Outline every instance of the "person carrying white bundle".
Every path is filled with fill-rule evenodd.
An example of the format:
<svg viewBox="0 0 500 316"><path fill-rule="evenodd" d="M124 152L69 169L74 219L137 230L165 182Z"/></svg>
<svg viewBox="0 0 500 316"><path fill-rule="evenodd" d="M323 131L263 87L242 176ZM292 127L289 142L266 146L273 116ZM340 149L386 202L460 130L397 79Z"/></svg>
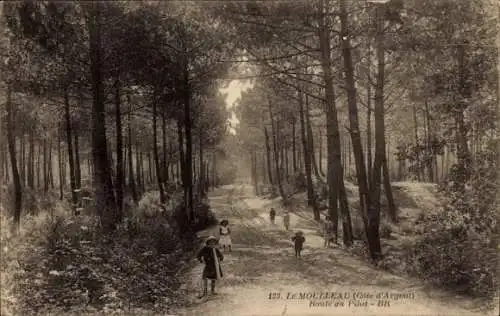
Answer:
<svg viewBox="0 0 500 316"><path fill-rule="evenodd" d="M228 220L224 220L220 222L220 227L219 231L220 235L219 243L223 248L224 252L225 251L227 247L230 252L232 244L230 235L231 233L230 229L228 225Z"/></svg>

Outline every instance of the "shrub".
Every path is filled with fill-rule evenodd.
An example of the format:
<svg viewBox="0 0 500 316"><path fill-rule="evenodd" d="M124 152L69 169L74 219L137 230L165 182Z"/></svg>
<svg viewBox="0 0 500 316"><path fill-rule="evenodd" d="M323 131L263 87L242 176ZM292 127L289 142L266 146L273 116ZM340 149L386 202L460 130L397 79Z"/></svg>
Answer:
<svg viewBox="0 0 500 316"><path fill-rule="evenodd" d="M497 264L496 250L484 237L469 230L464 226L455 226L447 229L437 230L427 234L416 244L412 256L408 258L411 262L410 271L427 279L433 283L446 286L462 293L481 296L493 296L495 288L495 276Z"/></svg>
<svg viewBox="0 0 500 316"><path fill-rule="evenodd" d="M363 223L360 217L353 217L352 220L352 224L353 238L356 240L364 240L365 238L365 231Z"/></svg>
<svg viewBox="0 0 500 316"><path fill-rule="evenodd" d="M413 235L414 233L414 226L409 222L403 222L399 224L402 232L405 234L409 235Z"/></svg>
<svg viewBox="0 0 500 316"><path fill-rule="evenodd" d="M72 216L68 201L58 202L57 197L50 203L58 205L53 209L40 211L36 216L24 216L21 222L21 233L15 237L2 230L2 254L0 261L2 270L1 305L3 314L27 315L48 314L129 314L137 306L161 313L166 313L173 304L182 303L181 281L178 277L180 269L186 266L198 245L193 233L189 238L184 237L175 219L175 214L186 214L181 203L182 196L175 195L163 207L159 203L159 196L155 192L146 194L135 209L129 209L125 218L125 223L109 234L105 234L98 229L98 219L94 216ZM196 229L202 229L217 222L206 201L199 201L196 206L199 222ZM2 227L9 223L2 218Z"/></svg>
<svg viewBox="0 0 500 316"><path fill-rule="evenodd" d="M200 201L195 204L195 209L196 219L195 223L194 228L195 231L199 231L217 224L217 219L215 215L210 208L209 204L206 202L202 202Z"/></svg>
<svg viewBox="0 0 500 316"><path fill-rule="evenodd" d="M306 190L307 186L305 174L301 172L296 172L294 176L294 185L297 190L297 191L302 192Z"/></svg>
<svg viewBox="0 0 500 316"><path fill-rule="evenodd" d="M186 235L192 235L192 232L196 232L207 228L217 224L217 220L214 213L211 210L209 204L205 201L195 201L194 209L195 217L195 221L193 225L188 223L187 213L183 204L179 205L175 208L174 213L175 221L180 232Z"/></svg>
<svg viewBox="0 0 500 316"><path fill-rule="evenodd" d="M383 222L382 222L380 226L380 228L379 233L381 238L385 238L387 239L391 238L392 229L391 228L387 223Z"/></svg>
<svg viewBox="0 0 500 316"><path fill-rule="evenodd" d="M137 211L141 214L152 215L163 212L163 208L160 202L160 196L159 191L150 191L145 193L138 203Z"/></svg>
<svg viewBox="0 0 500 316"><path fill-rule="evenodd" d="M328 196L328 187L326 183L320 178L313 177L313 185L314 191L317 197L318 201L326 200Z"/></svg>
<svg viewBox="0 0 500 316"><path fill-rule="evenodd" d="M458 182L464 177L458 167L453 168L441 189L446 198L443 211L437 215L425 216L418 219L423 221L424 231L423 237L417 244L409 259L409 267L411 272L429 279L434 283L450 287L464 293L491 298L494 294L496 288L497 248L498 242L495 237L496 221L498 214L498 201L495 195L498 182L496 175L492 170L497 170L497 160L496 150L499 144L490 144L491 146L482 153L478 153L470 171L470 178L462 185Z"/></svg>

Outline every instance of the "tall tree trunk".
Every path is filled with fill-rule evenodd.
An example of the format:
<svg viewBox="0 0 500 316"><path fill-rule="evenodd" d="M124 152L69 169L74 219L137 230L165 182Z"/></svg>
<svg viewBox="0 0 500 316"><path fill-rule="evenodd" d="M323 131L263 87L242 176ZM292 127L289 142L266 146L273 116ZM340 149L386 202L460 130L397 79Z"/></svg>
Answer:
<svg viewBox="0 0 500 316"><path fill-rule="evenodd" d="M65 89L64 94L65 115L66 127L66 139L68 150L68 157L70 173L70 185L72 201L72 209L74 214L76 214L76 210L78 205L78 198L76 190L76 182L74 160L73 150L72 139L73 141L72 133L72 129L70 111L70 102L67 88Z"/></svg>
<svg viewBox="0 0 500 316"><path fill-rule="evenodd" d="M133 160L132 137L132 130L131 117L132 107L130 99L130 96L127 96L128 104L129 104L128 121L128 160L127 158L129 177L129 185L132 195L133 201L138 204L138 197L135 180L134 175L133 164ZM138 163L137 160L136 163Z"/></svg>
<svg viewBox="0 0 500 316"><path fill-rule="evenodd" d="M29 145L30 149L29 151L29 155L28 180L28 184L31 189L35 189L34 180L35 160L35 145L34 136L35 132L33 128L30 132L29 137Z"/></svg>
<svg viewBox="0 0 500 316"><path fill-rule="evenodd" d="M105 110L103 79L102 72L103 67L102 62L101 31L101 14L100 16L101 3L96 2L91 4L92 10L88 25L89 26L90 64L93 102L92 111L92 150L94 161L94 177L96 188L96 208L97 212L100 216L102 226L105 231L111 231L115 229L117 221L117 208L113 188L111 172L111 165L108 156L108 149L106 137Z"/></svg>
<svg viewBox="0 0 500 316"><path fill-rule="evenodd" d="M197 155L195 152L193 155L192 168L193 166L192 173L192 180L193 192L195 189L197 184L198 178L198 173L197 169L198 169L197 159ZM193 151L197 152L196 151L196 150L193 143Z"/></svg>
<svg viewBox="0 0 500 316"><path fill-rule="evenodd" d="M115 158L113 144L110 144L108 147L108 152L107 154L111 168L109 171L110 172L110 176L112 180L112 182L115 177L115 168L113 168L114 164L114 160ZM115 201L116 203L116 200Z"/></svg>
<svg viewBox="0 0 500 316"><path fill-rule="evenodd" d="M321 130L321 128L318 128L319 140L318 148L319 160L318 162L319 166L319 172L323 178L325 175L323 168L323 136Z"/></svg>
<svg viewBox="0 0 500 316"><path fill-rule="evenodd" d="M385 130L384 95L385 73L385 46L384 23L384 14L385 10L384 5L377 5L377 46L376 50L377 56L377 83L375 94L375 107L374 111L375 121L375 137L376 147L374 168L373 173L374 179L373 183L379 187L374 187L374 194L379 194L379 196L374 195L373 200L375 207L379 208L377 214L380 214L380 192L380 188L381 174L383 171L384 185L384 189L388 205L388 210L389 216L393 222L397 222L396 206L395 206L390 179L387 155L386 151Z"/></svg>
<svg viewBox="0 0 500 316"><path fill-rule="evenodd" d="M371 77L371 44L368 40L368 53L367 60L368 58L367 64L368 62L367 73L368 80L367 89L367 116L366 127L367 149L367 175L369 180L368 184L370 188L371 186L370 182L373 177L372 172L372 140L371 113L372 115L371 102L372 98L371 93L372 84Z"/></svg>
<svg viewBox="0 0 500 316"><path fill-rule="evenodd" d="M217 157L215 153L213 155L212 169L212 173L213 185L214 187L218 186L217 173Z"/></svg>
<svg viewBox="0 0 500 316"><path fill-rule="evenodd" d="M301 129L302 149L303 154L305 169L307 191L308 205L314 207L315 203L315 194L312 179L312 165L309 144L307 128L306 121L306 117L304 101L304 93L301 89L298 91L299 95L299 112ZM317 217L316 220L320 220Z"/></svg>
<svg viewBox="0 0 500 316"><path fill-rule="evenodd" d="M21 133L20 138L20 145L21 149L20 156L20 163L21 175L20 175L22 186L25 186L27 182L26 165L26 152L25 137L24 133Z"/></svg>
<svg viewBox="0 0 500 316"><path fill-rule="evenodd" d="M189 198L188 192L188 188L186 187L187 183L186 177L187 177L186 169L185 164L186 166L186 156L184 146L184 134L181 120L179 118L177 121L178 147L179 145L179 156L178 173L180 168L181 181L183 189L184 197L184 202L185 208ZM186 214L189 220L189 214L187 211Z"/></svg>
<svg viewBox="0 0 500 316"><path fill-rule="evenodd" d="M92 164L92 160L90 156L90 154L87 158L88 176L89 174L90 176L93 172Z"/></svg>
<svg viewBox="0 0 500 316"><path fill-rule="evenodd" d="M48 168L48 159L47 142L45 138L43 140L43 174L44 182L43 180L44 186L44 192L47 193L49 189Z"/></svg>
<svg viewBox="0 0 500 316"><path fill-rule="evenodd" d="M16 157L15 134L15 124L14 119L15 119L13 106L11 98L11 89L9 85L7 85L6 108L6 116L7 137L10 159L10 164L12 169L12 173L14 184L14 192L15 198L14 202L13 223L13 230L17 235L18 231L19 233L22 204L22 186L17 163Z"/></svg>
<svg viewBox="0 0 500 316"><path fill-rule="evenodd" d="M151 152L149 150L147 153L148 171L148 181L144 183L151 184L153 181L153 164L151 156Z"/></svg>
<svg viewBox="0 0 500 316"><path fill-rule="evenodd" d="M372 146L371 124L371 110L372 109L368 108L367 113L367 127L366 125L367 131L367 171L368 179L372 179L373 177L373 173L372 175L373 169ZM369 187L371 187L371 183L369 183Z"/></svg>
<svg viewBox="0 0 500 316"><path fill-rule="evenodd" d="M62 179L63 183L62 183L64 187L66 186L67 178L67 168L66 164L67 158L66 152L64 148L64 147L61 148L62 162L62 169L63 177Z"/></svg>
<svg viewBox="0 0 500 316"><path fill-rule="evenodd" d="M250 154L251 166L251 178L254 188L255 195L259 195L258 185L257 178L256 159L256 154L254 150L251 150Z"/></svg>
<svg viewBox="0 0 500 316"><path fill-rule="evenodd" d="M153 156L155 167L156 175L156 179L160 194L160 200L161 204L166 204L166 199L165 192L163 187L163 183L162 176L163 173L161 169L159 157L158 142L158 138L157 133L158 135L157 122L157 99L156 94L153 98L153 102L152 106L153 112L152 116L153 134L153 152L154 158Z"/></svg>
<svg viewBox="0 0 500 316"><path fill-rule="evenodd" d="M429 182L433 182L435 181L434 176L434 172L433 168L434 164L434 157L433 150L431 142L433 138L432 131L431 132L430 114L428 102L427 97L424 102L425 115L426 129L426 145L427 153L430 158L431 159L426 159L426 165L428 173Z"/></svg>
<svg viewBox="0 0 500 316"><path fill-rule="evenodd" d="M327 161L328 205L328 210L330 218L334 225L334 232L337 239L338 232L338 202L340 196L340 204L342 217L343 233L343 241L346 246L350 246L353 241L352 227L343 178L343 174L341 162L341 148L338 118L335 101L336 98L333 83L330 38L330 34L329 27L326 23L324 14L323 13L320 22L319 40L321 55L321 64L323 72L323 79L325 83L325 87L327 134ZM321 9L323 12L325 5L322 0Z"/></svg>
<svg viewBox="0 0 500 316"><path fill-rule="evenodd" d="M75 130L74 139L74 150L75 148L74 155L74 161L75 174L76 188L81 189L81 167L79 147L80 147L79 140L78 132L79 131Z"/></svg>
<svg viewBox="0 0 500 316"><path fill-rule="evenodd" d="M360 202L360 207L363 212L363 219L365 226L366 235L370 254L373 260L378 260L381 256L381 248L380 237L378 232L379 226L379 218L377 215L377 210L372 207L368 208L371 204L368 188L368 184L364 158L360 135L357 104L357 95L354 74L354 70L351 52L350 36L351 36L348 24L348 17L346 5L346 0L340 0L340 11L341 31L342 53L344 65L349 114L351 140L355 159L357 179L359 188Z"/></svg>
<svg viewBox="0 0 500 316"><path fill-rule="evenodd" d="M42 152L42 147L38 142L37 147L38 147L37 162L37 167L36 165L37 173L37 189L40 189L41 185L41 170Z"/></svg>
<svg viewBox="0 0 500 316"><path fill-rule="evenodd" d="M287 180L287 182L290 177L289 166L289 147L288 140L285 144L284 149L284 155L285 175Z"/></svg>
<svg viewBox="0 0 500 316"><path fill-rule="evenodd" d="M162 111L162 140L163 158L162 160L163 164L162 169L163 173L162 175L162 179L165 184L166 185L169 179L168 167L167 152L168 152L167 145L167 139L166 116L165 111L166 110Z"/></svg>
<svg viewBox="0 0 500 316"><path fill-rule="evenodd" d="M195 217L194 211L193 198L193 150L192 131L191 108L191 92L189 84L189 73L187 68L184 71L184 126L186 142L185 165L185 183L184 188L187 190L186 195L187 200L185 202L187 212L188 216L188 221L193 221ZM186 62L185 67L187 67L187 63Z"/></svg>
<svg viewBox="0 0 500 316"><path fill-rule="evenodd" d="M346 169L348 168L347 163L347 142L346 137L344 134L344 133L339 134L341 135L341 160L344 167L343 168L343 176L345 177L347 176ZM328 142L328 138L327 136L327 140Z"/></svg>
<svg viewBox="0 0 500 316"><path fill-rule="evenodd" d="M177 184L180 184L182 182L181 169L180 167L181 163L180 159L178 159L175 164L176 166L176 178Z"/></svg>
<svg viewBox="0 0 500 316"><path fill-rule="evenodd" d="M263 182L265 185L269 184L268 173L267 169L266 156L267 156L265 151L264 151L261 156L262 156L262 172L263 178L262 176Z"/></svg>
<svg viewBox="0 0 500 316"><path fill-rule="evenodd" d="M210 191L211 183L211 163L207 161L205 169L206 171L206 182L205 180L206 186L206 192L208 193Z"/></svg>
<svg viewBox="0 0 500 316"><path fill-rule="evenodd" d="M384 41L383 28L383 18L380 11L384 7L381 5L376 7L376 45L377 67L377 73L375 90L374 105L375 133L375 155L373 164L372 177L369 182L370 184L371 195L369 209L369 214L373 215L373 219L369 220L370 228L370 233L378 235L380 214L381 177L382 167L385 156L385 138L384 115L384 91L385 69Z"/></svg>
<svg viewBox="0 0 500 316"><path fill-rule="evenodd" d="M117 158L116 163L116 182L115 186L116 192L117 214L117 221L121 222L123 218L124 198L124 188L125 176L124 163L123 140L122 124L121 109L121 94L120 96L121 83L118 77L116 81L115 94L115 113L116 135L116 154Z"/></svg>
<svg viewBox="0 0 500 316"><path fill-rule="evenodd" d="M146 188L147 181L146 179L144 161L144 153L141 149L141 151L139 151L139 162L140 170L139 168L141 183L141 194L145 192Z"/></svg>
<svg viewBox="0 0 500 316"><path fill-rule="evenodd" d="M178 175L180 170L181 180L181 181L184 186L185 182L185 165L186 157L185 159L184 140L184 135L182 127L182 124L180 120L178 120L177 123L178 144L179 148L178 147L179 153L179 162L178 166L180 167L178 171ZM185 193L187 194L187 190L186 188ZM187 199L187 195L185 197L185 199Z"/></svg>
<svg viewBox="0 0 500 316"><path fill-rule="evenodd" d="M296 149L296 119L294 116L292 123L292 154L293 174L295 175L297 171Z"/></svg>
<svg viewBox="0 0 500 316"><path fill-rule="evenodd" d="M268 97L268 104L269 112L271 123L271 129L273 141L274 156L275 162L276 176L276 180L278 188L280 195L285 202L287 200L282 183L282 179L280 167L279 162L279 154L277 140L277 131L275 127L272 109L271 101Z"/></svg>
<svg viewBox="0 0 500 316"><path fill-rule="evenodd" d="M10 174L8 160L9 159L8 154L8 141L5 141L3 148L4 152L4 158L2 161L2 168L4 168L4 178L6 183L10 183ZM1 122L1 118L0 120Z"/></svg>
<svg viewBox="0 0 500 316"><path fill-rule="evenodd" d="M54 185L53 166L52 147L52 140L49 140L48 149L48 170L49 182L51 189L54 189Z"/></svg>
<svg viewBox="0 0 500 316"><path fill-rule="evenodd" d="M390 153L391 145L391 137L390 133L389 133L386 138L386 147L385 160L388 168L389 174L390 175L391 173L391 157Z"/></svg>
<svg viewBox="0 0 500 316"><path fill-rule="evenodd" d="M143 178L142 167L142 153L140 148L136 142L136 145L136 175L137 179L138 197L139 198L141 197L144 191L144 187L143 182L144 182Z"/></svg>
<svg viewBox="0 0 500 316"><path fill-rule="evenodd" d="M204 164L205 166L204 159L204 152L203 139L202 134L200 128L199 137L199 191L200 197L206 198L206 191L204 190L205 184L205 175Z"/></svg>
<svg viewBox="0 0 500 316"><path fill-rule="evenodd" d="M8 183L6 180L6 175L8 171L5 168L5 160L7 159L5 147L6 147L5 141L4 137L0 137L0 183ZM2 135L4 135L4 127L3 123L4 123L2 119L0 119L0 131L2 131Z"/></svg>
<svg viewBox="0 0 500 316"><path fill-rule="evenodd" d="M281 131L280 124L280 118L278 117L277 116L276 120L271 121L273 144L275 163L275 170L277 175L276 178L280 177L279 178L280 182L284 181L283 180L282 150L281 149L282 139L280 131ZM273 126L274 123L274 128Z"/></svg>
<svg viewBox="0 0 500 316"><path fill-rule="evenodd" d="M126 140L125 139L126 136L124 134L124 138L123 143L124 141L123 148L123 179L124 195L128 194L127 193L127 184L128 178L127 178L129 173L128 168L128 144Z"/></svg>
<svg viewBox="0 0 500 316"><path fill-rule="evenodd" d="M307 132L308 146L308 151L310 156L310 160L313 168L315 177L320 180L320 176L317 164L316 162L314 146L314 136L313 136L311 124L310 119L310 111L308 94L306 92L305 99L305 115Z"/></svg>
<svg viewBox="0 0 500 316"><path fill-rule="evenodd" d="M172 181L175 181L175 172L174 174L175 163L173 157L174 150L173 143L171 140L169 143L169 150L167 160L168 158L168 166L167 166L170 170L170 177Z"/></svg>
<svg viewBox="0 0 500 316"><path fill-rule="evenodd" d="M274 185L272 173L271 153L270 142L268 132L266 127L264 127L265 140L266 152L267 169L268 173L268 178L271 185L272 186Z"/></svg>
<svg viewBox="0 0 500 316"><path fill-rule="evenodd" d="M374 185L371 189L372 193L371 199L372 207L371 211L375 213L376 217L376 227L371 228L378 234L378 230L380 223L380 203L381 181L382 171L384 171L384 188L389 206L389 216L393 222L397 221L396 213L390 180L389 173L386 150L384 110L384 96L385 74L385 48L384 21L385 5L379 4L376 8L376 44L377 66L377 74L375 96L375 106L374 110L375 126L375 159L372 172L373 180L370 182Z"/></svg>
<svg viewBox="0 0 500 316"><path fill-rule="evenodd" d="M280 154L280 170L282 177L282 182L286 183L287 179L286 166L286 151L285 146L286 148L286 142L283 135L280 135L283 133L278 132L279 138L277 138L278 140L278 146ZM281 131L281 125L277 125Z"/></svg>
<svg viewBox="0 0 500 316"><path fill-rule="evenodd" d="M61 131L58 131L58 135L57 152L58 160L59 180L59 186L60 200L62 201L64 198L64 192L63 167L63 163L61 145L62 138L61 135Z"/></svg>
<svg viewBox="0 0 500 316"><path fill-rule="evenodd" d="M387 161L384 161L383 166L383 172L384 190L385 192L388 205L388 213L391 220L396 223L398 222L397 211L397 209L393 195L390 177L388 165Z"/></svg>
<svg viewBox="0 0 500 316"><path fill-rule="evenodd" d="M354 239L353 234L352 223L350 215L349 206L343 175L343 170L338 175L338 189L339 187L338 197L341 213L341 219L343 231L343 242L346 247L350 247L352 244ZM341 171L343 169L341 165L340 167Z"/></svg>
<svg viewBox="0 0 500 316"><path fill-rule="evenodd" d="M196 160L196 156L193 156L193 160L192 164L193 168L192 173L193 178L192 181L192 185L194 186L196 185L197 177L197 170L196 165L197 167Z"/></svg>
<svg viewBox="0 0 500 316"><path fill-rule="evenodd" d="M299 172L303 174L305 170L305 168L303 160L303 153L301 149L299 147L297 150L297 158L298 168ZM300 147L302 146L297 146Z"/></svg>

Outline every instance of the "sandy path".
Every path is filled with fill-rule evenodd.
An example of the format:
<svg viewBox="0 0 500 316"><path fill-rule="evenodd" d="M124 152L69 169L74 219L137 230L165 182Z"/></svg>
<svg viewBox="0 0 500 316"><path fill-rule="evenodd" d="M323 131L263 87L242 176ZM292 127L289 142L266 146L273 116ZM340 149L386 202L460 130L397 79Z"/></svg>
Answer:
<svg viewBox="0 0 500 316"><path fill-rule="evenodd" d="M211 204L219 219L228 218L232 229L233 252L225 254L223 266L225 276L218 286L218 295L206 301L200 301L195 297L200 293L201 283L200 277L202 266L197 264L187 276L186 289L192 304L176 314L188 316L285 315L405 315L409 316L438 315L485 315L484 312L473 311L469 303L465 300L423 287L419 282L410 280L376 269L360 259L349 256L341 249L323 249L323 240L318 234L314 223L295 215L290 216L292 229L300 229L305 232L306 244L302 261L298 261L292 256L293 251L290 239L293 233L284 230L281 216L276 217L276 225L270 225L267 214L270 201L254 197L250 187L242 186L220 188L211 198ZM216 230L203 233L217 235ZM270 299L270 293L275 293L273 299ZM307 297L316 293L316 298ZM393 296L386 299L384 295Z"/></svg>

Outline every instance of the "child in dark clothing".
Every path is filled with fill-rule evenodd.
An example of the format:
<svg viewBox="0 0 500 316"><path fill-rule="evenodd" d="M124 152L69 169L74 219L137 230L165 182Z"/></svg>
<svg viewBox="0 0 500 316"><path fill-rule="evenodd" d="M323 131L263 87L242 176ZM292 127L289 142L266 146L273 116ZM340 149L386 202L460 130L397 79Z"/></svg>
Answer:
<svg viewBox="0 0 500 316"><path fill-rule="evenodd" d="M301 257L301 252L303 248L303 244L305 243L305 238L302 231L297 231L299 232L296 232L295 236L292 237L292 241L294 242L295 254L296 258L300 259Z"/></svg>
<svg viewBox="0 0 500 316"><path fill-rule="evenodd" d="M206 241L206 245L198 252L197 258L200 262L205 264L205 266L202 275L204 286L203 293L200 298L207 295L208 280L211 279L211 291L215 296L215 286L216 280L222 278L222 269L220 263L224 258L222 254L218 248L217 250L217 238L213 236L209 236Z"/></svg>
<svg viewBox="0 0 500 316"><path fill-rule="evenodd" d="M274 208L271 208L269 215L270 213L270 219L272 224L276 223L275 222L275 220L276 212Z"/></svg>

